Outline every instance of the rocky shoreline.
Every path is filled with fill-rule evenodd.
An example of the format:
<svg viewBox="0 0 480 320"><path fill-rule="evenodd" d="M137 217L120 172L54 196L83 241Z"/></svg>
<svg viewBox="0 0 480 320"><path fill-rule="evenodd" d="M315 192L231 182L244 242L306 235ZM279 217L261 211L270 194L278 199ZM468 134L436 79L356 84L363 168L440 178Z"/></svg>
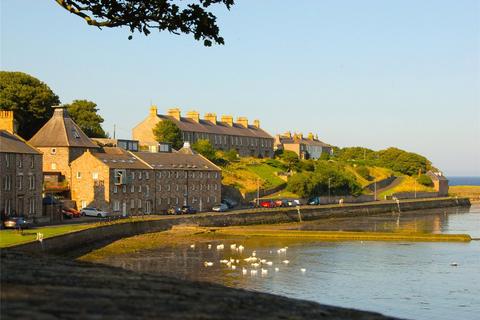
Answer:
<svg viewBox="0 0 480 320"><path fill-rule="evenodd" d="M132 272L113 267L61 258L56 256L42 255L34 255L12 251L1 251L1 319L151 319L249 319L253 318L270 319L395 319L375 313L340 308L268 294L229 288L220 285L182 280L156 275Z"/></svg>

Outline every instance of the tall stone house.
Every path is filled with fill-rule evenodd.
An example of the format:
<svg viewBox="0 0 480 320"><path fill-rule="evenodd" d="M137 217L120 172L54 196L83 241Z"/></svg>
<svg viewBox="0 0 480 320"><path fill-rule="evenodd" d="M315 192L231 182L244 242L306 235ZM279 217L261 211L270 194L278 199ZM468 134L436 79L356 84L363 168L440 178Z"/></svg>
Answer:
<svg viewBox="0 0 480 320"><path fill-rule="evenodd" d="M77 204L78 208L91 206L117 214L145 214L165 212L168 208L189 205L200 211L210 210L212 206L220 202L221 194L221 172L219 168L202 156L193 152L190 147L186 146L179 151L165 152L134 152L116 147L105 147L97 152L87 152L72 162L72 198Z"/></svg>
<svg viewBox="0 0 480 320"><path fill-rule="evenodd" d="M14 116L12 111L0 111L0 169L1 175L0 198L0 211L2 218L8 216L22 216L32 219L36 222L41 222L48 219L42 215L42 153L15 134L14 121Z"/></svg>
<svg viewBox="0 0 480 320"><path fill-rule="evenodd" d="M309 133L307 137L305 138L302 133L294 133L288 132L280 135L276 135L275 142L275 150L287 150L295 152L301 159L319 159L323 153L332 154L333 150L332 146L329 145L323 142L318 139L318 135L314 136L314 133Z"/></svg>
<svg viewBox="0 0 480 320"><path fill-rule="evenodd" d="M429 176L433 183L435 191L438 193L438 196L448 196L449 184L449 183L448 179L444 176L442 172L432 171L428 171L426 176Z"/></svg>
<svg viewBox="0 0 480 320"><path fill-rule="evenodd" d="M43 153L43 168L46 192L54 192L63 193L68 197L72 177L70 163L82 155L84 152L96 150L99 148L81 129L69 116L67 110L62 107L55 107L53 115L49 120L28 142Z"/></svg>
<svg viewBox="0 0 480 320"><path fill-rule="evenodd" d="M182 117L180 108L169 109L166 115L158 114L157 106L151 106L149 115L132 130L133 139L139 141L141 145L155 150L158 144L153 134L153 129L158 122L167 119L172 120L179 128L182 132L183 140L187 142L194 143L200 139L208 139L216 150L221 150L225 151L236 150L240 156L269 157L273 156L273 148L274 138L260 127L260 121L255 119L251 125L246 117L238 117L235 123L232 116L225 115L218 119L216 114L212 113L207 113L201 120L199 113L195 111L188 111L185 117Z"/></svg>

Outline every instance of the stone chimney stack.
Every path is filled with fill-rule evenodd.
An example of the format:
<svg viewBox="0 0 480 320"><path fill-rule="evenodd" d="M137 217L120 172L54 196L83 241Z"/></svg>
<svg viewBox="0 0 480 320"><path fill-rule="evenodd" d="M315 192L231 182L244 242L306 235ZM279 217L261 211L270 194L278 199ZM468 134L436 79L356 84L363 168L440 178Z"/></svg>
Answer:
<svg viewBox="0 0 480 320"><path fill-rule="evenodd" d="M200 121L200 117L198 112L193 110L188 112L187 113L186 117L191 119L195 121L197 123L201 122Z"/></svg>
<svg viewBox="0 0 480 320"><path fill-rule="evenodd" d="M158 112L157 106L155 105L151 105L149 113L152 116L157 116Z"/></svg>
<svg viewBox="0 0 480 320"><path fill-rule="evenodd" d="M253 126L257 128L258 129L260 129L260 120L256 119L253 121Z"/></svg>
<svg viewBox="0 0 480 320"><path fill-rule="evenodd" d="M15 133L16 129L13 111L1 110L0 113L0 129L5 130L12 134Z"/></svg>
<svg viewBox="0 0 480 320"><path fill-rule="evenodd" d="M181 110L178 108L170 108L172 109L168 109L167 114L172 117L179 121L181 120Z"/></svg>
<svg viewBox="0 0 480 320"><path fill-rule="evenodd" d="M229 115L222 115L221 120L223 122L227 124L228 126L233 127L233 117Z"/></svg>
<svg viewBox="0 0 480 320"><path fill-rule="evenodd" d="M217 115L214 113L206 113L204 117L205 120L210 122L215 125L217 124Z"/></svg>
<svg viewBox="0 0 480 320"><path fill-rule="evenodd" d="M237 117L237 123L241 125L246 128L248 128L248 118L244 117Z"/></svg>
<svg viewBox="0 0 480 320"><path fill-rule="evenodd" d="M310 132L308 135L308 139L312 141L314 140L314 134Z"/></svg>

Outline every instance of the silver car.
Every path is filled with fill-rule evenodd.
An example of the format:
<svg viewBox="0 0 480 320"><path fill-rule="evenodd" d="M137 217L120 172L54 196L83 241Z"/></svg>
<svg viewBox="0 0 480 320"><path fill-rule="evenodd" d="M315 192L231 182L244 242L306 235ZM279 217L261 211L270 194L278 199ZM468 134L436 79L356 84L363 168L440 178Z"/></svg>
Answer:
<svg viewBox="0 0 480 320"><path fill-rule="evenodd" d="M86 207L82 209L81 208L80 214L86 216L91 216L95 217L104 218L108 216L108 213L99 209L92 207Z"/></svg>

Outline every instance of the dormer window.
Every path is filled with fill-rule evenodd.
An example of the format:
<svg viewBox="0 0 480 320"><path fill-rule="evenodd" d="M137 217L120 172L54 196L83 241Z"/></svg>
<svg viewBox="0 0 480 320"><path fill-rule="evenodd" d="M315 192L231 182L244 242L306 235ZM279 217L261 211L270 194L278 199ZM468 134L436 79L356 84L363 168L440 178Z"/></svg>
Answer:
<svg viewBox="0 0 480 320"><path fill-rule="evenodd" d="M51 148L50 154L51 153L53 155L55 155L57 151L57 149L55 148Z"/></svg>
<svg viewBox="0 0 480 320"><path fill-rule="evenodd" d="M80 139L80 136L76 129L72 129L72 133L74 137L74 138L79 139Z"/></svg>

